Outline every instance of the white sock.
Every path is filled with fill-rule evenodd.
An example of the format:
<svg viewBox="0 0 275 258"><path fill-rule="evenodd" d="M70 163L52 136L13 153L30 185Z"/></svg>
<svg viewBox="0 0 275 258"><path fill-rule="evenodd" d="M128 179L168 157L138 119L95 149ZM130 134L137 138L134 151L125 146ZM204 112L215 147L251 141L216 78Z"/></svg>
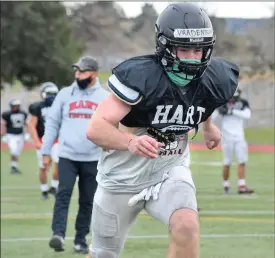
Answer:
<svg viewBox="0 0 275 258"><path fill-rule="evenodd" d="M11 161L11 166L13 167L17 167L17 161Z"/></svg>
<svg viewBox="0 0 275 258"><path fill-rule="evenodd" d="M56 188L58 187L59 181L57 180L52 179L51 182L51 187Z"/></svg>
<svg viewBox="0 0 275 258"><path fill-rule="evenodd" d="M241 187L246 186L245 179L239 179L238 182L238 186L240 187L243 186Z"/></svg>
<svg viewBox="0 0 275 258"><path fill-rule="evenodd" d="M230 182L228 180L224 180L223 185L225 187L230 187Z"/></svg>
<svg viewBox="0 0 275 258"><path fill-rule="evenodd" d="M46 184L41 184L40 187L41 192L44 192L48 191L48 185Z"/></svg>

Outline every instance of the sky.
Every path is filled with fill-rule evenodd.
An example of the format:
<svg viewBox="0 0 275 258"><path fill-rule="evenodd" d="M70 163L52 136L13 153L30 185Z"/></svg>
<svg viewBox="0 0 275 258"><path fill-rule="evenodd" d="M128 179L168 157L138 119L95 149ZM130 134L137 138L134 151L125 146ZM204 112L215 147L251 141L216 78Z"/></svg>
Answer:
<svg viewBox="0 0 275 258"><path fill-rule="evenodd" d="M198 2L198 4L205 8L208 12L208 14L213 14L218 17L246 18L264 18L272 16L272 10L274 10L274 3L270 2L207 2ZM134 17L140 14L142 5L145 3L143 2L116 2L124 9L126 16L130 17ZM148 2L153 4L157 12L159 13L167 6L169 2Z"/></svg>

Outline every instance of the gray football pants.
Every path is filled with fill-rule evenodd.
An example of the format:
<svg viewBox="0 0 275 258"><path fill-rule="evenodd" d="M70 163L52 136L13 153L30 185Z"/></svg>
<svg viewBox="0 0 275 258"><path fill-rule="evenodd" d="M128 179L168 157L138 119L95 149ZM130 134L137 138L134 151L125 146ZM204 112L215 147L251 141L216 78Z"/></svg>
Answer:
<svg viewBox="0 0 275 258"><path fill-rule="evenodd" d="M161 186L158 200L141 201L131 207L128 206L128 201L134 194L111 193L98 186L94 199L94 202L92 218L92 241L90 251L93 258L119 258L124 246L130 226L135 222L137 216L141 210L145 209L148 214L164 223L164 224L169 225L169 220L174 211L183 208L188 208L197 212L196 189L188 183L178 178L169 177Z"/></svg>

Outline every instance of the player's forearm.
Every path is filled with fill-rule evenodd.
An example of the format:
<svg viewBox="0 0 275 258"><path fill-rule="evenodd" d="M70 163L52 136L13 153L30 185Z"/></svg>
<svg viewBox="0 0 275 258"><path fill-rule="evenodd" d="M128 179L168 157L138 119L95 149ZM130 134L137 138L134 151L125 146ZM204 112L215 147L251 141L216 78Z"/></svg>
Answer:
<svg viewBox="0 0 275 258"><path fill-rule="evenodd" d="M120 130L110 123L102 118L95 118L97 119L92 119L88 127L87 132L87 138L94 143L99 146L106 149L110 149L117 150L126 151L128 150L128 146L130 141L134 136L133 134L120 131Z"/></svg>
<svg viewBox="0 0 275 258"><path fill-rule="evenodd" d="M206 130L213 124L211 116L204 122L203 121L202 129L205 130Z"/></svg>
<svg viewBox="0 0 275 258"><path fill-rule="evenodd" d="M33 141L36 142L40 141L39 137L37 133L36 127L32 125L28 125L27 127L28 131L29 132L31 136Z"/></svg>
<svg viewBox="0 0 275 258"><path fill-rule="evenodd" d="M1 125L1 136L5 135L6 133L6 126L2 124Z"/></svg>
<svg viewBox="0 0 275 258"><path fill-rule="evenodd" d="M41 153L44 155L50 155L52 147L55 141L58 136L60 128L60 123L51 117L48 117L43 138L43 142L41 150Z"/></svg>

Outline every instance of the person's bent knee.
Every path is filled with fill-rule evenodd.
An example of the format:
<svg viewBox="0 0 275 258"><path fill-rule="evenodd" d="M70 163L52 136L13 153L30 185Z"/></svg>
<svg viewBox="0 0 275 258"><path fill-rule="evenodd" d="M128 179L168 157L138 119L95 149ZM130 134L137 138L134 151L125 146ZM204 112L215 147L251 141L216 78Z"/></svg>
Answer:
<svg viewBox="0 0 275 258"><path fill-rule="evenodd" d="M193 238L197 238L199 234L199 228L198 213L195 211L191 209L179 209L174 212L171 216L169 226L169 230L172 237L176 242L180 242L183 243L186 241L192 240Z"/></svg>
<svg viewBox="0 0 275 258"><path fill-rule="evenodd" d="M242 161L237 164L240 166L245 166L246 164L246 162L244 161Z"/></svg>
<svg viewBox="0 0 275 258"><path fill-rule="evenodd" d="M228 163L224 163L224 167L226 168L230 168L231 166L231 162L226 162Z"/></svg>
<svg viewBox="0 0 275 258"><path fill-rule="evenodd" d="M18 159L20 155L21 154L16 151L11 151L10 153L12 154L10 155L17 159Z"/></svg>

